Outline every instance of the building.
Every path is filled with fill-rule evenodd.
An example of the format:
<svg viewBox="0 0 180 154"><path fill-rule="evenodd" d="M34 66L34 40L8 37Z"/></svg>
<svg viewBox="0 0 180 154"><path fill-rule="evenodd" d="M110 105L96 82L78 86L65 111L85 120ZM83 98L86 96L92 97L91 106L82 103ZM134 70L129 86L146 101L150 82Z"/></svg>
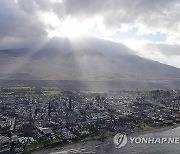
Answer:
<svg viewBox="0 0 180 154"><path fill-rule="evenodd" d="M0 154L10 154L11 153L10 148L10 139L9 138L4 136L0 136Z"/></svg>
<svg viewBox="0 0 180 154"><path fill-rule="evenodd" d="M50 129L52 128L46 127L37 127L38 132L38 136L41 137L45 137L49 139L52 138L54 138L54 134L52 130Z"/></svg>

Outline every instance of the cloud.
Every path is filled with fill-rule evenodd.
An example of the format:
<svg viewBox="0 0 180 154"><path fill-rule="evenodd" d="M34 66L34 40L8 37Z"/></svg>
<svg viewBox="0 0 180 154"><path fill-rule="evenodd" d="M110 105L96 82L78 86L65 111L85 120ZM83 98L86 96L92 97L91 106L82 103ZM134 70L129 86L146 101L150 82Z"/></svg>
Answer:
<svg viewBox="0 0 180 154"><path fill-rule="evenodd" d="M1 25L4 29L0 33L4 33L4 37L8 33L12 35L24 35L28 33L28 29L32 33L32 37L39 35L45 35L46 30L47 26L43 24L37 16L38 12L53 12L59 17L61 22L65 21L69 17L80 21L88 19L93 19L97 17L101 17L100 25L105 27L107 31L121 31L131 29L135 26L138 30L138 34L147 34L151 33L154 34L160 32L166 34L170 37L180 29L180 10L180 2L177 0L150 0L138 0L134 1L130 0L98 0L94 1L90 0L46 0L48 1L40 0L11 0L3 1L5 0L0 0L1 12L0 10L1 15L4 20L0 21Z"/></svg>
<svg viewBox="0 0 180 154"><path fill-rule="evenodd" d="M147 51L151 51L152 53L154 52L158 52L165 56L169 57L170 56L180 56L180 45L172 45L160 43L155 44L149 43L150 44L145 44L143 48L143 50Z"/></svg>
<svg viewBox="0 0 180 154"><path fill-rule="evenodd" d="M8 48L9 46L13 46L13 45L30 43L36 40L46 37L47 34L45 28L44 24L40 21L37 17L36 11L32 9L30 14L26 12L22 9L21 8L19 2L17 5L16 1L11 0L3 1L5 0L0 0L0 8L1 6L0 13L0 38L1 48Z"/></svg>
<svg viewBox="0 0 180 154"><path fill-rule="evenodd" d="M145 58L150 59L157 61L180 68L180 45L176 44L167 44L166 42L162 43L163 42L154 43L147 40L141 39L143 40L129 39L127 40L121 40L121 42L128 46L131 49L138 55Z"/></svg>
<svg viewBox="0 0 180 154"><path fill-rule="evenodd" d="M180 15L180 10L179 12L180 4L178 0L150 0L152 1L146 0L138 0L134 1L130 0L102 0L98 0L94 1L90 0L64 0L60 2L62 3L58 3L64 10L64 16L71 16L75 18L81 19L88 18L93 18L96 16L101 16L103 19L103 23L106 27L111 29L115 28L119 29L123 27L123 25L134 26L138 25L141 33L152 33L156 31L161 31L170 30L174 31L180 29L176 23L180 22L176 19L179 19ZM55 8L54 10L57 14L61 16L61 12L60 14ZM144 32L144 28L150 28L149 31L145 30Z"/></svg>
<svg viewBox="0 0 180 154"><path fill-rule="evenodd" d="M56 33L56 26L54 27L46 23L40 18L39 14L51 13L58 17L62 25L68 20L76 21L81 25L89 25L89 27L85 28L89 32L94 31L93 35L100 34L104 37L110 37L115 35L117 39L121 32L127 32L127 35L133 28L138 30L134 33L134 37L128 36L124 43L127 44L129 39L136 39L136 42L139 42L140 47L135 43L136 49L138 49L137 54L141 55L155 57L158 55L163 59L162 57L175 57L180 55L180 36L178 32L180 31L180 0L106 0L94 0L96 1L88 0L0 0L0 40L1 48L34 46L33 45L48 39L50 29L54 29L54 33ZM155 44L151 39L155 40L151 36L164 35L165 37L164 41L158 42L158 37ZM81 24L87 20L91 21L90 24Z"/></svg>

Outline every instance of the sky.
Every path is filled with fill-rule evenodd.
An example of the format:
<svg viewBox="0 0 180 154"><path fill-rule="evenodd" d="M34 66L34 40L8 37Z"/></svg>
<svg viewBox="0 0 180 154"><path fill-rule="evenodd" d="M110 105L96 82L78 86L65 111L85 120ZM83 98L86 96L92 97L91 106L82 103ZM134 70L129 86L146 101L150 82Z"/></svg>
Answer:
<svg viewBox="0 0 180 154"><path fill-rule="evenodd" d="M84 35L89 35L117 42L124 44L134 51L137 55L180 68L180 0L0 0L0 49L30 47L34 47L54 37L70 37L75 39Z"/></svg>

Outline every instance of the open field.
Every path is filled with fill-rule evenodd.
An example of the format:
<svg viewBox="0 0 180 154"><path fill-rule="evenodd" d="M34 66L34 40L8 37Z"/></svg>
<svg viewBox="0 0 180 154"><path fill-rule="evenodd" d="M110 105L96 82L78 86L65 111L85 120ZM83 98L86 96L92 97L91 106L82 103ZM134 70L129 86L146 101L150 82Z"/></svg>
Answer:
<svg viewBox="0 0 180 154"><path fill-rule="evenodd" d="M37 96L43 95L46 96L54 96L60 94L59 89L55 87L43 87L39 88L35 87L21 86L11 86L9 87L0 87L0 97L20 97Z"/></svg>

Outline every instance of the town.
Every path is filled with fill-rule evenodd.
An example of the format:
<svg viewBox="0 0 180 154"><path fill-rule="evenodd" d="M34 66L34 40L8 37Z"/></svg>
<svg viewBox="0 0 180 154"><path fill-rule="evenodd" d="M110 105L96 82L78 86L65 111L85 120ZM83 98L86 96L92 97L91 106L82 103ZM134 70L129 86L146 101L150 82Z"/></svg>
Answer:
<svg viewBox="0 0 180 154"><path fill-rule="evenodd" d="M35 150L57 146L80 141L84 142L90 140L98 140L102 141L106 138L113 135L118 132L123 132L129 134L135 132L149 130L162 127L172 126L180 123L180 90L175 90L167 91L163 90L143 91L115 91L103 92L81 91L71 90L73 91L67 91L52 87L24 87L19 86L15 87L0 87L0 153L29 153Z"/></svg>

